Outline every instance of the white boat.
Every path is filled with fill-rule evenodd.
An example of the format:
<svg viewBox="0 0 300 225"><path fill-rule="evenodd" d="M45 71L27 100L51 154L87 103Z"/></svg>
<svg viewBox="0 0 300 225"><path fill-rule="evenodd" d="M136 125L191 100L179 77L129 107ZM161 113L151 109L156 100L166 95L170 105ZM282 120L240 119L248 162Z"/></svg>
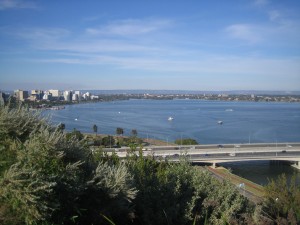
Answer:
<svg viewBox="0 0 300 225"><path fill-rule="evenodd" d="M79 119L77 118L73 119L76 121Z"/></svg>
<svg viewBox="0 0 300 225"><path fill-rule="evenodd" d="M217 122L220 126L221 125L223 124L223 120L222 122L221 120Z"/></svg>
<svg viewBox="0 0 300 225"><path fill-rule="evenodd" d="M232 112L234 110L232 109L227 109L224 111Z"/></svg>
<svg viewBox="0 0 300 225"><path fill-rule="evenodd" d="M174 118L170 116L168 119L168 121L170 121L174 120Z"/></svg>

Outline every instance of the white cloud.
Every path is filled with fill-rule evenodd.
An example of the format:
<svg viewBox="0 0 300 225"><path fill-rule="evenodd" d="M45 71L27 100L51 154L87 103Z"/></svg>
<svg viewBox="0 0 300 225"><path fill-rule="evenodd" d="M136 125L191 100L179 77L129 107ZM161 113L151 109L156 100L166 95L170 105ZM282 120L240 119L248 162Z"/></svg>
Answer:
<svg viewBox="0 0 300 225"><path fill-rule="evenodd" d="M261 76L271 80L280 77L284 77L284 74L288 74L290 78L297 79L299 80L300 68L300 58L288 59L274 59L259 57L244 57L225 55L217 55L203 54L191 59L178 59L176 60L167 58L162 56L158 58L154 58L145 56L135 57L127 57L99 54L79 54L74 57L74 55L59 57L55 59L41 60L37 60L37 62L50 63L75 64L92 65L112 65L116 69L137 70L159 72L172 72L184 74L193 74L206 75L210 74L221 75L227 74L230 76L235 74L240 77L255 76Z"/></svg>
<svg viewBox="0 0 300 225"><path fill-rule="evenodd" d="M124 21L114 22L96 29L94 34L91 29L89 35L83 32L73 34L70 30L55 28L48 29L44 28L18 29L14 32L10 29L10 34L27 41L31 46L33 50L39 50L46 55L43 59L32 60L37 63L54 63L81 65L95 65L100 67L104 65L115 72L120 73L131 71L135 72L159 74L187 74L191 76L211 76L221 77L226 81L226 77L230 78L232 74L242 79L251 76L262 77L266 80L278 79L286 74L293 80L289 83L295 83L300 72L300 59L272 59L258 55L257 58L253 57L246 57L232 56L225 53L218 53L206 52L198 47L197 43L189 45L189 48L181 48L181 44L186 44L186 42L173 44L171 39L162 39L159 31L173 24L168 20L128 20ZM283 32L278 27L276 22L271 25L235 24L228 26L225 30L230 37L247 43L254 44L260 43L266 44L272 38ZM281 35L286 36L287 32ZM134 33L141 34L136 36ZM154 37L151 33L155 33ZM122 37L126 34L126 38Z"/></svg>
<svg viewBox="0 0 300 225"><path fill-rule="evenodd" d="M11 33L13 36L24 39L31 40L35 42L43 42L47 41L52 40L52 41L64 38L69 36L71 34L70 33L67 29L57 28L27 28L23 29L19 29L16 31L7 30L7 33Z"/></svg>
<svg viewBox="0 0 300 225"><path fill-rule="evenodd" d="M236 39L241 39L239 40L245 41L249 43L256 43L262 40L262 39L259 28L253 25L245 24L235 24L228 26L225 30L229 35L229 36Z"/></svg>
<svg viewBox="0 0 300 225"><path fill-rule="evenodd" d="M269 16L269 19L272 21L274 21L281 17L281 15L279 11L277 10L272 10L268 12Z"/></svg>
<svg viewBox="0 0 300 225"><path fill-rule="evenodd" d="M129 53L138 52L147 52L160 51L158 47L149 45L141 44L136 40L134 42L127 39L125 40L120 39L102 38L90 36L82 35L75 36L70 30L59 28L31 28L17 29L13 30L9 28L0 29L1 33L20 39L27 41L33 49L56 51L74 52L83 53L118 52L125 52Z"/></svg>
<svg viewBox="0 0 300 225"><path fill-rule="evenodd" d="M0 10L13 9L34 9L38 8L36 4L35 3L30 1L16 0L0 0Z"/></svg>
<svg viewBox="0 0 300 225"><path fill-rule="evenodd" d="M115 21L105 26L98 27L94 28L88 28L86 29L86 33L92 35L109 35L126 36L135 35L146 34L160 30L165 28L171 25L172 21L168 20L160 19L162 20L156 19L148 19L144 20L129 20Z"/></svg>
<svg viewBox="0 0 300 225"><path fill-rule="evenodd" d="M126 52L130 53L131 52L137 52L152 51L156 50L153 48L137 44L132 44L120 41L108 40L90 40L88 41L81 41L59 42L53 42L50 44L45 42L41 43L39 43L38 47L39 49L50 50L64 51L84 53L91 53L112 52Z"/></svg>

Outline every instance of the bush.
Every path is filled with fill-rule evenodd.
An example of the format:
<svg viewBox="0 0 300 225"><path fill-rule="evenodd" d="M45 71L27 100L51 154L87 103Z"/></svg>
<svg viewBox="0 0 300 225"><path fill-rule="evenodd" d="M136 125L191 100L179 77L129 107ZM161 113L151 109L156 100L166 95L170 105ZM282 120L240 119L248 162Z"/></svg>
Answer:
<svg viewBox="0 0 300 225"><path fill-rule="evenodd" d="M262 215L275 222L278 224L300 224L300 187L297 183L297 174L293 175L292 179L288 180L284 174L282 174L275 180L271 180L265 188L265 192L264 201L262 205Z"/></svg>
<svg viewBox="0 0 300 225"><path fill-rule="evenodd" d="M127 161L129 169L134 176L136 186L139 191L134 201L138 218L139 224L192 224L194 220L199 224L204 224L206 221L209 224L224 224L224 221L232 223L244 220L243 213L251 212L248 201L240 195L235 187L228 183L221 183L215 179L206 171L200 170L196 167L191 166L183 157L179 163L175 164L170 164L166 162L157 162L151 157L143 157L141 152L139 156L133 155Z"/></svg>
<svg viewBox="0 0 300 225"><path fill-rule="evenodd" d="M138 155L130 150L127 160L123 162L114 154L110 156L100 151L92 152L81 138L78 138L79 131L67 136L61 129L52 127L36 113L31 112L21 106L15 109L5 107L0 109L0 169L0 224L102 224L106 223L106 217L118 224L190 224L194 221L200 224L207 222L211 224L236 223L245 223L242 216L250 210L248 201L237 192L236 188L228 183L220 183L204 171L190 165L184 158L176 164L165 161L158 161L152 156L143 157L141 148ZM102 141L113 145L113 138L107 137L102 139ZM297 200L292 202L291 206L298 204ZM293 212L298 213L297 208Z"/></svg>
<svg viewBox="0 0 300 225"><path fill-rule="evenodd" d="M68 137L59 128L54 129L45 121L33 113L22 107L15 109L5 107L0 109L0 149L6 157L1 156L0 197L0 224L7 224L31 224L76 224L79 220L84 224L94 218L99 218L101 212L106 213L110 216L116 216L112 219L125 218L131 211L131 202L135 195L136 190L131 183L131 177L123 164L117 165L109 165L98 161L99 165L92 158L91 151L74 135ZM92 220L92 224L101 224L101 220ZM118 212L116 215L110 212L112 208ZM84 204L91 200L94 204ZM18 120L23 121L21 125ZM95 200L95 196L100 197Z"/></svg>
<svg viewBox="0 0 300 225"><path fill-rule="evenodd" d="M179 139L175 140L175 144L180 145L197 145L198 143L196 140L188 138L189 139Z"/></svg>

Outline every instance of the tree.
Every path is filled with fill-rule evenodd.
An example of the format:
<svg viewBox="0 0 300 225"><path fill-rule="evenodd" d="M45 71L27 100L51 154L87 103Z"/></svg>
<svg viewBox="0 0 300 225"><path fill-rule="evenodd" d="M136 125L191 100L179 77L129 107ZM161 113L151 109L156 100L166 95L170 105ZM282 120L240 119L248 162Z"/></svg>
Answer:
<svg viewBox="0 0 300 225"><path fill-rule="evenodd" d="M59 130L64 131L65 129L65 124L64 123L60 123L58 126L58 128Z"/></svg>
<svg viewBox="0 0 300 225"><path fill-rule="evenodd" d="M96 124L94 124L93 127L93 131L97 137L97 134L98 128Z"/></svg>
<svg viewBox="0 0 300 225"><path fill-rule="evenodd" d="M199 143L195 140L190 138L186 139L179 139L175 140L175 144L182 145L196 145Z"/></svg>
<svg viewBox="0 0 300 225"><path fill-rule="evenodd" d="M73 137L74 137L78 140L80 141L81 140L85 137L83 135L78 129L77 131L74 127L74 130L70 133L67 134L67 138L70 139Z"/></svg>
<svg viewBox="0 0 300 225"><path fill-rule="evenodd" d="M286 178L285 174L281 174L276 180L271 180L265 188L265 194L264 199L263 206L262 210L266 217L272 220L278 224L300 224L300 187L297 183L297 176L294 174L290 181Z"/></svg>
<svg viewBox="0 0 300 225"><path fill-rule="evenodd" d="M115 145L115 140L112 136L109 136L102 138L102 144L105 146L109 146L110 147L114 145Z"/></svg>
<svg viewBox="0 0 300 225"><path fill-rule="evenodd" d="M118 127L116 130L116 134L119 135L123 135L124 131L123 128Z"/></svg>
<svg viewBox="0 0 300 225"><path fill-rule="evenodd" d="M131 133L132 135L132 136L136 137L137 135L137 130L136 129L132 129Z"/></svg>

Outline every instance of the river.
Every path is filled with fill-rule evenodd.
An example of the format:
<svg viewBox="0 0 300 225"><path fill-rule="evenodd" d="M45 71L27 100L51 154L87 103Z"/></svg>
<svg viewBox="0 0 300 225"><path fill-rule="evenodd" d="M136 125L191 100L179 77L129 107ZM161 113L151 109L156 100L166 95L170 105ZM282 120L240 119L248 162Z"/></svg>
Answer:
<svg viewBox="0 0 300 225"><path fill-rule="evenodd" d="M63 110L46 111L51 115L53 124L64 123L67 130L71 131L75 128L83 132L93 133L93 124L98 125L98 133L109 134L115 134L117 127L123 128L126 135L130 135L132 129L136 129L139 137L146 137L163 140L169 142L183 138L191 138L196 140L202 144L222 144L231 143L235 144L248 143L265 143L270 142L274 143L279 142L283 143L300 142L300 103L272 102L236 102L193 100L181 100L133 100L93 103L69 105ZM282 172L289 174L299 171L287 165L278 165L267 162L254 162L249 163L235 163L227 165L237 174L261 184L265 184L268 177L273 178ZM258 174L263 179L256 180ZM173 120L168 120L169 117L173 117ZM217 122L222 120L222 124Z"/></svg>

